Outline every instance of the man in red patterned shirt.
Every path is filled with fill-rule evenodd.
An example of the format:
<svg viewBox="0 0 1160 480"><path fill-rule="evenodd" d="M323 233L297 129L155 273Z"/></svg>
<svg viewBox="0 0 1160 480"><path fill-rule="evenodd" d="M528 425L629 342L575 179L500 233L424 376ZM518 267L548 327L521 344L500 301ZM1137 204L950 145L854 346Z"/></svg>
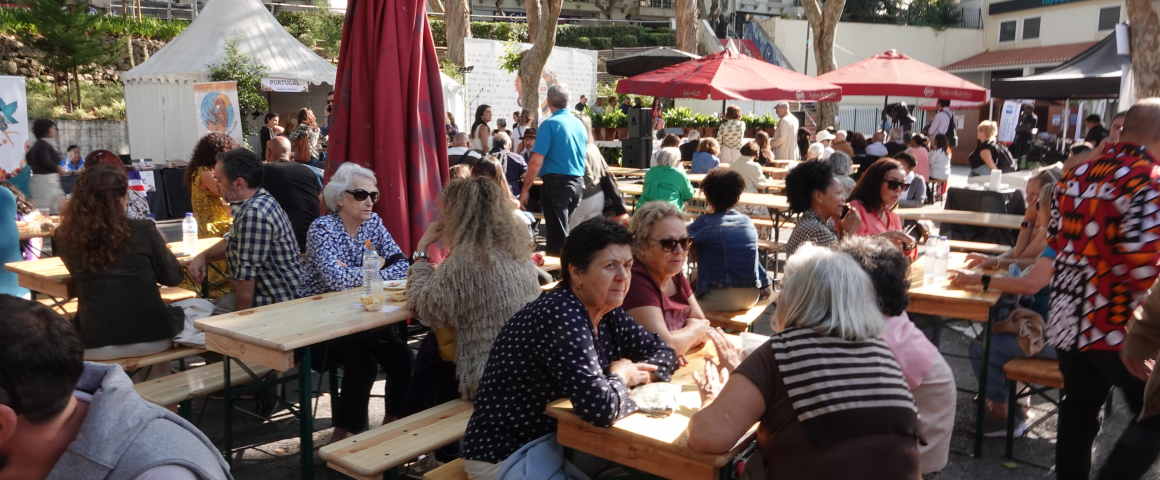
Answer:
<svg viewBox="0 0 1160 480"><path fill-rule="evenodd" d="M1057 253L1055 258L1047 333L1048 342L1057 347L1065 388L1060 405L1056 454L1057 479L1089 479L1092 445L1100 427L1098 414L1112 386L1120 386L1132 411L1138 415L1142 407L1145 382L1131 374L1119 357L1129 319L1154 282L1160 262L1160 168L1154 152L1160 151L1160 99L1141 100L1128 111L1120 143L1108 145L1097 159L1068 170L1055 189L1048 240ZM1132 444L1133 425L1121 438L1099 478L1128 478L1123 469L1142 464L1145 472L1160 452L1160 443L1146 448Z"/></svg>

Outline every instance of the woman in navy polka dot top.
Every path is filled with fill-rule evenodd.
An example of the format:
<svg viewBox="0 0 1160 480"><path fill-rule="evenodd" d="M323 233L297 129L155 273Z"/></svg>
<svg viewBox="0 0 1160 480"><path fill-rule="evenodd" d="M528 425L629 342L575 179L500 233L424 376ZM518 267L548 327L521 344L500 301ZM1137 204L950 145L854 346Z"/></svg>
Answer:
<svg viewBox="0 0 1160 480"><path fill-rule="evenodd" d="M629 285L632 264L631 235L624 227L595 219L577 226L566 240L561 257L563 276L560 286L525 306L504 325L495 341L476 397L475 410L467 428L463 455L469 476L500 463L527 443L556 431L556 420L544 413L548 402L569 397L581 419L605 428L636 411L637 406L629 397L629 388L653 380L668 381L676 365L676 354L658 336L645 330L620 308Z"/></svg>

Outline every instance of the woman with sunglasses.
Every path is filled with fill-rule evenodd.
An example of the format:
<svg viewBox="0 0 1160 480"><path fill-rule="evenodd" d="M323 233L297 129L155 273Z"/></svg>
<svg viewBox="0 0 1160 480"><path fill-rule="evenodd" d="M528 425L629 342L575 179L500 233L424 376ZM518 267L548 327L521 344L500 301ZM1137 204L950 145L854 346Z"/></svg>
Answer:
<svg viewBox="0 0 1160 480"><path fill-rule="evenodd" d="M343 163L323 189L323 198L332 213L315 219L308 230L304 272L299 291L301 297L356 288L363 284L362 257L368 245L376 250L379 257L378 273L385 281L406 278L409 262L384 226L380 217L371 210L379 197L376 178L373 172L354 163ZM367 421L367 409L371 390L380 364L386 373L387 384L384 424L397 418L411 375L412 359L410 350L391 326L384 330L367 332L340 338L329 343L324 351L314 356L316 370L324 370L334 364L342 365L345 371L341 394L335 407L334 426L331 442L341 440L363 429Z"/></svg>
<svg viewBox="0 0 1160 480"><path fill-rule="evenodd" d="M890 158L882 158L873 163L863 174L849 197L850 215L857 215L860 224L852 232L859 235L879 235L889 240L897 246L914 244L914 239L902 231L902 222L893 210L910 186L906 181L906 170L902 163Z"/></svg>
<svg viewBox="0 0 1160 480"><path fill-rule="evenodd" d="M657 201L644 204L636 210L630 227L634 237L633 247L634 259L630 286L623 303L624 310L648 331L655 333L681 357L708 339L708 322L683 271L686 259L695 240L688 235L681 211L671 204Z"/></svg>

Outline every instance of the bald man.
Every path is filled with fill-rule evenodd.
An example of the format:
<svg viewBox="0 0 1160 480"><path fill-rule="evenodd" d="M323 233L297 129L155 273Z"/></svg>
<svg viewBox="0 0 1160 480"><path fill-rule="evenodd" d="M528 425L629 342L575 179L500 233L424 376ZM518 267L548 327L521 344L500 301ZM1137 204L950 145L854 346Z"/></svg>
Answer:
<svg viewBox="0 0 1160 480"><path fill-rule="evenodd" d="M1156 348L1129 349L1121 360L1129 320L1155 281L1160 260L1160 167L1152 153L1160 148L1160 98L1151 98L1139 101L1127 113L1119 143L1109 145L1097 158L1068 171L1055 189L1048 232L1049 253L1054 253L1047 341L1056 347L1066 390L1059 407L1056 464L1058 479L1088 479L1091 468L1092 446L1100 427L1099 413L1113 385L1120 387L1133 414L1140 414L1144 402L1147 371L1142 361L1155 356ZM1153 406L1126 429L1099 475L1100 479L1136 479L1145 474L1160 452L1160 418Z"/></svg>
<svg viewBox="0 0 1160 480"><path fill-rule="evenodd" d="M306 236L312 222L319 217L322 188L321 177L315 168L292 161L290 157L291 143L286 137L278 136L267 142L266 162L263 166L264 174L264 187L279 204L288 216L301 252L306 252Z"/></svg>

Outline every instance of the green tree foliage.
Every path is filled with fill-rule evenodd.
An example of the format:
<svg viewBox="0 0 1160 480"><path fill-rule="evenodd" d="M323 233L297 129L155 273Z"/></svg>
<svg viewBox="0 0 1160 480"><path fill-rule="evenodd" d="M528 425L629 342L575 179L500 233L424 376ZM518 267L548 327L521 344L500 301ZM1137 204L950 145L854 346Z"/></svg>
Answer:
<svg viewBox="0 0 1160 480"><path fill-rule="evenodd" d="M156 17L146 16L139 20L132 17L93 15L92 21L95 29L94 33L101 35L115 37L129 36L164 41L168 41L177 36L189 25L188 21L179 20L167 21ZM36 25L28 22L23 16L23 10L16 8L0 8L0 34L11 35L21 37L27 33L38 34Z"/></svg>
<svg viewBox="0 0 1160 480"><path fill-rule="evenodd" d="M905 8L900 0L846 0L845 7L841 18L841 22L853 22L899 24L903 23Z"/></svg>
<svg viewBox="0 0 1160 480"><path fill-rule="evenodd" d="M629 25L612 25L598 26L576 25L557 25L556 46L586 49L605 49L641 46L675 46L675 35L671 29L663 27L653 29ZM521 43L528 43L527 25L523 23L507 22L471 22L472 38ZM436 46L442 47L446 46L445 24L443 20L435 18L428 18Z"/></svg>
<svg viewBox="0 0 1160 480"><path fill-rule="evenodd" d="M309 12L287 11L281 11L276 14L277 20L294 36L302 43L333 63L336 63L339 55L345 17L341 14L330 10L327 2L320 0L314 0L313 4L316 8Z"/></svg>
<svg viewBox="0 0 1160 480"><path fill-rule="evenodd" d="M267 68L255 59L238 51L239 37L224 37L226 55L221 62L207 65L211 72L211 81L235 81L237 85L239 108L243 135L248 136L255 133L246 118L253 112L265 112L268 108L267 100L260 94L260 81L268 72Z"/></svg>
<svg viewBox="0 0 1160 480"><path fill-rule="evenodd" d="M908 7L908 18L907 23L912 25L929 26L937 30L941 30L957 25L961 22L963 15L961 8L952 0L912 0Z"/></svg>
<svg viewBox="0 0 1160 480"><path fill-rule="evenodd" d="M25 27L18 36L23 43L44 53L41 63L51 72L59 85L59 78L65 78L66 98L63 103L69 113L82 105L83 98L77 83L80 72L88 73L98 66L108 66L115 62L121 51L122 42L106 42L99 27L100 17L86 14L89 4L88 0L26 0L27 9L13 12ZM72 94L75 90L77 99L74 105ZM58 106L62 104L58 93L56 97Z"/></svg>

